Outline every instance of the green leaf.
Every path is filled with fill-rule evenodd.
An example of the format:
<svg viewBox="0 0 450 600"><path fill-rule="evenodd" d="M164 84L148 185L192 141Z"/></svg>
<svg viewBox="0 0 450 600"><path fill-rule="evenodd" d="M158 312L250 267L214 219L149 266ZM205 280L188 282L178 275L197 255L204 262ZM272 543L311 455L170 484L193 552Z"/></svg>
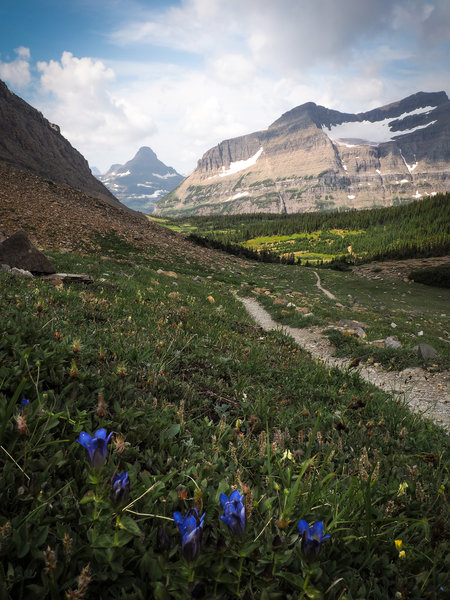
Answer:
<svg viewBox="0 0 450 600"><path fill-rule="evenodd" d="M30 544L28 541L24 541L18 548L17 555L18 558L22 558L27 555L30 550Z"/></svg>
<svg viewBox="0 0 450 600"><path fill-rule="evenodd" d="M281 572L277 575L286 581L291 585L298 589L303 590L304 584L304 578L294 573L286 572Z"/></svg>
<svg viewBox="0 0 450 600"><path fill-rule="evenodd" d="M119 522L119 526L121 530L124 530L129 532L133 534L134 535L139 536L143 533L142 532L135 521L130 517L128 516L121 516Z"/></svg>
<svg viewBox="0 0 450 600"><path fill-rule="evenodd" d="M180 432L181 426L181 425L177 423L178 424L174 424L167 429L164 433L164 438L167 439L173 439Z"/></svg>
<svg viewBox="0 0 450 600"><path fill-rule="evenodd" d="M80 505L86 504L92 502L94 502L95 498L93 493L91 492L86 493L83 497L79 502Z"/></svg>
<svg viewBox="0 0 450 600"><path fill-rule="evenodd" d="M127 531L123 530L119 531L116 539L114 545L117 547L121 547L126 545L134 536L133 534Z"/></svg>
<svg viewBox="0 0 450 600"><path fill-rule="evenodd" d="M88 533L88 537L92 539L90 539L90 543L93 548L109 548L115 545L114 542L114 536L110 534L101 534L94 539L94 536L92 530Z"/></svg>
<svg viewBox="0 0 450 600"><path fill-rule="evenodd" d="M36 533L35 536L32 541L33 545L33 546L38 547L42 545L46 541L48 534L49 528L46 526L42 526L44 527L39 528Z"/></svg>
<svg viewBox="0 0 450 600"><path fill-rule="evenodd" d="M154 588L153 593L155 600L170 600L170 597L168 592L166 588L161 582L157 582Z"/></svg>

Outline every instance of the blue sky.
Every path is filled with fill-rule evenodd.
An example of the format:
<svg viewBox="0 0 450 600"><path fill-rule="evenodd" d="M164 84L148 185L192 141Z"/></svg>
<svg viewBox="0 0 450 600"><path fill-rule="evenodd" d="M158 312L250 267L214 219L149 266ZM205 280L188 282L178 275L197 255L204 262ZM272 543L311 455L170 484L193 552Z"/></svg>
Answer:
<svg viewBox="0 0 450 600"><path fill-rule="evenodd" d="M284 112L309 100L345 112L361 112L399 99L418 91L450 91L450 0L238 0L3 0L0 6L0 78L15 92L60 126L64 136L95 166L103 172L113 163L123 163L133 157L141 145L149 145L165 163L188 175L204 152L222 140L265 128Z"/></svg>

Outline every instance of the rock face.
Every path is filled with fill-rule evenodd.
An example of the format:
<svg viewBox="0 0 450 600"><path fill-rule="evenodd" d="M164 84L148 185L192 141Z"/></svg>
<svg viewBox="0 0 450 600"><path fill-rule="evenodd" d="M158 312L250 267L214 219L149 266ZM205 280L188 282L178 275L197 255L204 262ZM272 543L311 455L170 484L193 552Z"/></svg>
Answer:
<svg viewBox="0 0 450 600"><path fill-rule="evenodd" d="M254 213L259 212L282 213L306 212L342 208L369 208L399 204L450 190L450 102L444 92L428 93L420 92L400 101L364 113L346 114L308 103L287 112L265 130L225 141L205 153L194 172L175 190L158 202L154 212L161 215L220 214Z"/></svg>
<svg viewBox="0 0 450 600"><path fill-rule="evenodd" d="M123 165L116 164L111 166L107 173L98 177L113 194L125 204L131 208L152 214L154 206L158 199L164 196L174 189L183 181L184 177L171 167L166 166L149 147L141 147L134 158Z"/></svg>
<svg viewBox="0 0 450 600"><path fill-rule="evenodd" d="M84 158L60 133L59 127L51 123L37 110L10 91L4 83L0 80L0 161L32 172L56 182L63 183L96 197L101 198L115 206L122 206L106 187L92 175L88 163Z"/></svg>
<svg viewBox="0 0 450 600"><path fill-rule="evenodd" d="M0 245L0 263L4 264L37 274L52 274L56 272L55 268L42 252L41 252L31 243L26 234L22 231L18 231L4 241Z"/></svg>

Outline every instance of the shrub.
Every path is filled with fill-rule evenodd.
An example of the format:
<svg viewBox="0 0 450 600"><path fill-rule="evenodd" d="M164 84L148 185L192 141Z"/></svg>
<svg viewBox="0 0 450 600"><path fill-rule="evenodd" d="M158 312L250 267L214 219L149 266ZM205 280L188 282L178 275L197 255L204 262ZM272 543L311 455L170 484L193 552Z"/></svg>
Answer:
<svg viewBox="0 0 450 600"><path fill-rule="evenodd" d="M439 266L424 268L415 270L409 273L408 277L409 279L422 284L444 288L450 288L450 265L439 265Z"/></svg>

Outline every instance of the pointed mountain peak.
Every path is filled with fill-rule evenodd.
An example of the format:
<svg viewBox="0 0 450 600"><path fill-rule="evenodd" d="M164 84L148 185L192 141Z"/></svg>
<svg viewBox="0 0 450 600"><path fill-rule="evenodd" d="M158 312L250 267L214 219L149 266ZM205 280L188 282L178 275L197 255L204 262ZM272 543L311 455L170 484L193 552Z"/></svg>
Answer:
<svg viewBox="0 0 450 600"><path fill-rule="evenodd" d="M144 159L144 158L148 160L149 158L153 159L157 159L157 155L156 154L151 148L147 146L142 146L138 151L132 160L140 159Z"/></svg>
<svg viewBox="0 0 450 600"><path fill-rule="evenodd" d="M151 212L157 200L172 191L184 178L176 170L160 161L154 151L147 146L142 146L133 158L123 165L112 165L108 172L101 176L100 180L122 201L128 206L140 210Z"/></svg>

